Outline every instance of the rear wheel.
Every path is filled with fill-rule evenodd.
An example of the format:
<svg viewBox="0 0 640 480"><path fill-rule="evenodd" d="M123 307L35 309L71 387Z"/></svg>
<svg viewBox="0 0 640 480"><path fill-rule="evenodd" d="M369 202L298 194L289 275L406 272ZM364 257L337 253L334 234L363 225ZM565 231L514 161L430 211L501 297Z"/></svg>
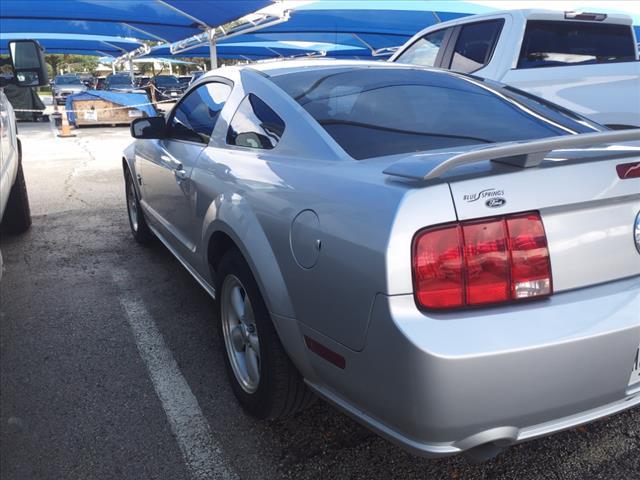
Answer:
<svg viewBox="0 0 640 480"><path fill-rule="evenodd" d="M21 158L21 149L19 144L18 149L19 155L17 175L14 184L11 189L2 221L2 230L11 233L20 233L26 231L32 224L26 185Z"/></svg>
<svg viewBox="0 0 640 480"><path fill-rule="evenodd" d="M247 263L237 250L232 250L223 257L218 269L216 291L219 320L219 329L225 350L224 358L228 375L234 394L243 408L251 415L259 419L287 417L309 406L315 398L312 392L305 384L302 377L286 354L273 325L267 309L256 282Z"/></svg>
<svg viewBox="0 0 640 480"><path fill-rule="evenodd" d="M134 185L132 176L128 168L125 172L125 185L128 217L131 230L133 236L136 241L141 244L147 244L153 239L153 235L147 224L139 202L138 196Z"/></svg>

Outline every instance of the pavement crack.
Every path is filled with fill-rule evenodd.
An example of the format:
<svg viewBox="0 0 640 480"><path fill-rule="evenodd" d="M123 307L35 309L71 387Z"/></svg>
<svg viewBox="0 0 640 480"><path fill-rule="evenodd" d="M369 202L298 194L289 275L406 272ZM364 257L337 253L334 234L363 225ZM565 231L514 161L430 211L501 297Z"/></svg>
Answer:
<svg viewBox="0 0 640 480"><path fill-rule="evenodd" d="M87 154L87 157L76 164L66 177L64 183L64 187L63 189L66 199L72 199L77 201L86 206L91 207L92 205L81 197L80 191L76 190L72 183L80 170L85 168L92 162L96 161L96 158L87 146L85 142L78 138L75 138L71 140L82 150Z"/></svg>

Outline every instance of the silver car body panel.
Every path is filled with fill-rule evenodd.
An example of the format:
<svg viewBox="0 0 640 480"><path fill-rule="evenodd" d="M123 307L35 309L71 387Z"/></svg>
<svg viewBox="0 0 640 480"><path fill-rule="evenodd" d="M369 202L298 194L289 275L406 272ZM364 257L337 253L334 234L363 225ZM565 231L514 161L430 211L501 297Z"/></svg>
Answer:
<svg viewBox="0 0 640 480"><path fill-rule="evenodd" d="M245 257L254 274L283 345L308 383L320 394L384 436L417 453L436 456L456 453L490 441L507 445L573 426L640 403L640 384L628 389L633 357L640 342L640 257L633 242L633 224L640 207L640 179L619 180L615 173L616 157L586 150L554 152L536 168L526 169L487 161L458 167L431 181L412 181L382 173L401 158L394 156L355 161L345 153L324 129L297 103L263 75L325 64L325 61L269 63L252 68L222 68L201 77L189 90L209 81L231 82L234 86L217 122L209 145L170 145L158 140L137 140L123 154L139 190L141 203L152 229L212 296L215 277L210 247L222 236L230 239ZM414 302L410 252L414 234L429 225L538 209L548 236L555 294L546 300L437 314L421 312ZM226 131L241 101L250 92L265 100L287 126L274 150L257 150L226 145ZM346 358L346 368L341 369L306 349L305 334ZM467 202L464 197L495 188L507 201L496 210L481 202ZM186 174L176 177L175 164L180 163ZM628 163L630 145L621 156ZM360 65L364 62L341 62L346 65ZM387 68L407 68L391 64Z"/></svg>

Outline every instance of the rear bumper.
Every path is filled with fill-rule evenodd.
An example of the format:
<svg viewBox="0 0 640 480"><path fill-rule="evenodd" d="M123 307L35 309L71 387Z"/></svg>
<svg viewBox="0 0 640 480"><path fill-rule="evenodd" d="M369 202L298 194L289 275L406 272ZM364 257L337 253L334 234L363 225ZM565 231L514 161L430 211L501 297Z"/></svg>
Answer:
<svg viewBox="0 0 640 480"><path fill-rule="evenodd" d="M427 315L417 310L411 295L388 296L378 295L374 303L365 348L355 353L301 325L302 333L313 336L346 358L346 368L342 371L312 353L308 359L313 370L307 377L310 384L320 394L384 436L417 454L435 456L454 454L485 444L504 446L535 438L591 421L640 404L640 384L628 387L633 360L640 341L640 276L594 287L557 294L546 300L507 307L473 310L451 314Z"/></svg>

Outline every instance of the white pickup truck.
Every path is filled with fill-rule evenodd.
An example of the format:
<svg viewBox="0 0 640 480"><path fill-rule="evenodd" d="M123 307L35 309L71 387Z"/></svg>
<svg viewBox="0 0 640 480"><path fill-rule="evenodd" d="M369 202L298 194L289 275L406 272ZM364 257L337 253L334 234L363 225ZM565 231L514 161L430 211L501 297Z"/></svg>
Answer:
<svg viewBox="0 0 640 480"><path fill-rule="evenodd" d="M434 25L419 32L395 53L390 61L443 68L470 74L498 81L536 95L612 128L640 127L640 65L631 18L622 14L565 12L528 9L504 11L466 17Z"/></svg>
<svg viewBox="0 0 640 480"><path fill-rule="evenodd" d="M27 230L31 224L31 218L26 186L22 165L21 145L17 135L17 125L14 111L4 92L4 88L10 83L27 88L49 84L42 49L38 43L32 40L14 40L9 42L9 59L0 59L0 65L10 65L13 72L12 79L0 78L0 232L18 233ZM0 253L0 279L2 275L2 257Z"/></svg>

